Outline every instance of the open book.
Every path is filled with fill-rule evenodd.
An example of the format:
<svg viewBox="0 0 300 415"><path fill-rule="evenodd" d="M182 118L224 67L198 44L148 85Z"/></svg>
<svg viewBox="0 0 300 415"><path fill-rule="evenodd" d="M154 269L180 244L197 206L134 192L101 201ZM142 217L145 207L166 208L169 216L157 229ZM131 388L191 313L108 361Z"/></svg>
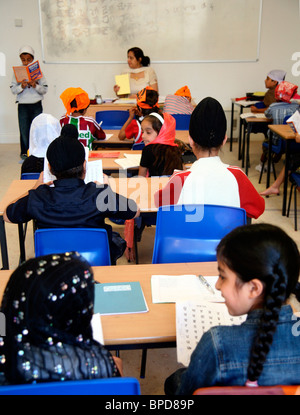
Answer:
<svg viewBox="0 0 300 415"><path fill-rule="evenodd" d="M188 302L180 302L176 304L176 331L177 353L177 358L178 362L186 366L189 365L191 355L204 333L214 326L225 325L238 325L245 321L246 315L234 317L229 314L225 304L205 302L198 303Z"/></svg>
<svg viewBox="0 0 300 415"><path fill-rule="evenodd" d="M249 118L251 117L255 118L259 118L263 119L266 118L265 114L263 113L255 113L249 112L251 113L242 113L240 116L241 119Z"/></svg>
<svg viewBox="0 0 300 415"><path fill-rule="evenodd" d="M298 110L289 118L288 118L286 122L291 126L295 133L300 133L300 114Z"/></svg>
<svg viewBox="0 0 300 415"><path fill-rule="evenodd" d="M195 275L151 275L151 281L152 299L153 303L173 303L181 301L193 301L197 302L201 301L224 302L224 298L221 296L220 292L215 289L215 284L218 278L217 276L211 277L202 277Z"/></svg>
<svg viewBox="0 0 300 415"><path fill-rule="evenodd" d="M141 154L136 154L124 153L124 158L116 159L115 162L116 163L122 167L124 169L135 168L139 167L141 158Z"/></svg>
<svg viewBox="0 0 300 415"><path fill-rule="evenodd" d="M96 181L101 184L103 183L103 172L102 159L98 160L88 161L89 150L86 146L85 148L86 170L86 175L84 181L85 183L94 182ZM46 156L44 159L44 178L43 176L44 183L47 183L56 180L56 178L50 171L47 158Z"/></svg>
<svg viewBox="0 0 300 415"><path fill-rule="evenodd" d="M43 76L42 72L40 68L39 61L36 61L26 66L14 66L13 68L17 82L20 83L24 80L28 81L32 81L37 80L43 77Z"/></svg>

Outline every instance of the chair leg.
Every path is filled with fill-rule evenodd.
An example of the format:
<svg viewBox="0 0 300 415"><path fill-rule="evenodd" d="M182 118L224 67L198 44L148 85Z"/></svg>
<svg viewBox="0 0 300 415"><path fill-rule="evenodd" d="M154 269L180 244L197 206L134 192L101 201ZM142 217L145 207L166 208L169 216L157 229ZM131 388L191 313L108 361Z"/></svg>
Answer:
<svg viewBox="0 0 300 415"><path fill-rule="evenodd" d="M147 349L142 349L142 356L141 363L140 378L145 378L146 363L147 357Z"/></svg>
<svg viewBox="0 0 300 415"><path fill-rule="evenodd" d="M277 178L275 167L275 164L273 160L272 161L272 166L273 170L274 180L278 179Z"/></svg>
<svg viewBox="0 0 300 415"><path fill-rule="evenodd" d="M298 192L297 187L297 185L295 185L294 188L294 213L295 217L294 219L295 227L295 231L297 231L297 190Z"/></svg>
<svg viewBox="0 0 300 415"><path fill-rule="evenodd" d="M259 178L259 183L260 185L261 181L264 169L265 163L265 161L263 161L261 168L261 170Z"/></svg>
<svg viewBox="0 0 300 415"><path fill-rule="evenodd" d="M294 184L292 183L290 191L288 206L287 213L287 217L289 217L290 208L292 196Z"/></svg>

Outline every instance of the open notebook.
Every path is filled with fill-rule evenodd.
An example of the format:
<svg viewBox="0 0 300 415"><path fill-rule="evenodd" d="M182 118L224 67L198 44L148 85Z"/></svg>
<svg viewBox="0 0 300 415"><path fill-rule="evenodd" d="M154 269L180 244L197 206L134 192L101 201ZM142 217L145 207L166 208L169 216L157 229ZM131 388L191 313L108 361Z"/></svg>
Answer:
<svg viewBox="0 0 300 415"><path fill-rule="evenodd" d="M101 184L103 183L103 173L102 160L98 160L88 161L89 153L89 148L85 147L86 169L85 183L94 182L96 181ZM56 180L55 176L50 173L47 157L45 157L44 160L44 183L47 183Z"/></svg>

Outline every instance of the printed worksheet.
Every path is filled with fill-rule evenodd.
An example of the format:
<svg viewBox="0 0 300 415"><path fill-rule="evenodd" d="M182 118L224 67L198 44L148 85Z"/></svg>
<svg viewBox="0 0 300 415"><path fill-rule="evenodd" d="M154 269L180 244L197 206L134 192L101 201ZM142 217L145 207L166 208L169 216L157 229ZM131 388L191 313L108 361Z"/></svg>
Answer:
<svg viewBox="0 0 300 415"><path fill-rule="evenodd" d="M246 315L234 317L229 314L226 305L221 303L202 302L197 304L190 302L178 302L176 305L176 324L177 358L178 362L186 366L189 364L191 355L204 333L214 326L225 325L231 325L240 324L246 319Z"/></svg>

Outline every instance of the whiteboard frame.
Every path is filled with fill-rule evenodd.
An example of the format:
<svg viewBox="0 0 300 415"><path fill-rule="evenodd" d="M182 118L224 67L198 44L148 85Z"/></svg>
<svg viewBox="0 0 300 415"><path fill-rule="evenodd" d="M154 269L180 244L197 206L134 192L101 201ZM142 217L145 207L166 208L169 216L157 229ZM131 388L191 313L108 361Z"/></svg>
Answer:
<svg viewBox="0 0 300 415"><path fill-rule="evenodd" d="M256 53L256 58L252 59L247 59L243 60L239 59L225 60L187 60L151 60L151 64L186 64L209 63L251 63L259 61L260 51L261 29L262 16L263 0L260 0L259 10L258 33ZM41 0L38 0L39 10L40 29L41 41L42 56L42 60L44 64L99 64L103 65L110 64L126 64L126 61L47 61L45 57L45 52L43 36L42 12L41 9ZM300 0L299 1L299 15L300 13Z"/></svg>

